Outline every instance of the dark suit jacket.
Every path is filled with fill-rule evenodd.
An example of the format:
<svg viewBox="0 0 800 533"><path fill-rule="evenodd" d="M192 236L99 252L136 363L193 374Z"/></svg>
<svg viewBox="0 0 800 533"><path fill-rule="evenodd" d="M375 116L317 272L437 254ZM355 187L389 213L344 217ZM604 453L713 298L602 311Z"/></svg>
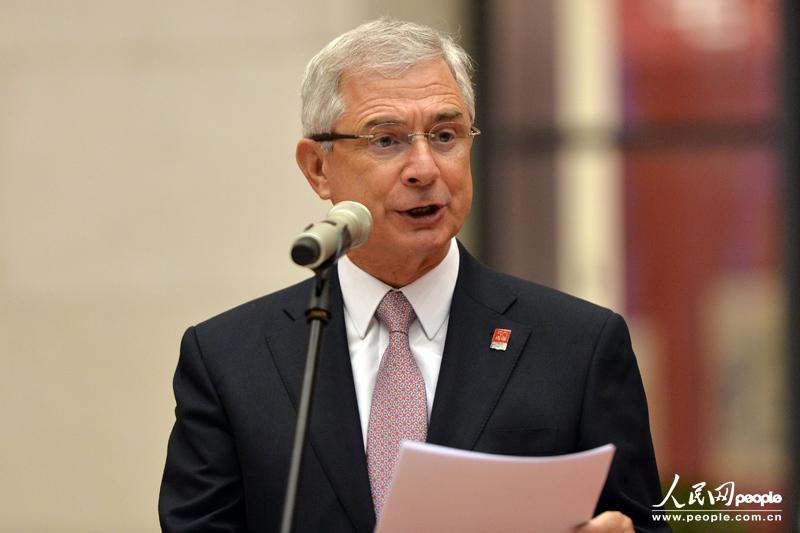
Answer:
<svg viewBox="0 0 800 533"><path fill-rule="evenodd" d="M643 528L659 529L651 523L650 506L661 499L642 383L623 318L610 311L556 291L489 270L460 248L461 261L450 313L447 336L427 441L456 448L503 454L550 455L581 451L611 442L618 448L596 511L620 510ZM235 308L186 331L173 384L177 404L159 502L160 520L164 531L278 531L305 357L307 330L304 314L312 285L307 281ZM331 274L333 319L325 332L310 427L310 448L305 455L296 509L296 532L370 532L375 524L337 275ZM507 351L490 350L489 345L495 327L513 331Z"/></svg>

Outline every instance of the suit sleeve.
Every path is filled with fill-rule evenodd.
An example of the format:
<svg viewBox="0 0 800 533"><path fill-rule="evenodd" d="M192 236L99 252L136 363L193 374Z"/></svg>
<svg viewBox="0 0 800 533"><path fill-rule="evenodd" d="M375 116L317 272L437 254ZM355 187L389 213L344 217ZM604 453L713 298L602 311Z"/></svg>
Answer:
<svg viewBox="0 0 800 533"><path fill-rule="evenodd" d="M233 438L226 415L214 385L208 373L195 329L189 328L182 339L179 360L173 383L176 405L176 420L169 439L166 462L159 499L159 517L162 530L166 532L187 532L244 531L246 526L241 474Z"/></svg>
<svg viewBox="0 0 800 533"><path fill-rule="evenodd" d="M612 442L617 448L605 486L598 502L596 514L609 510L619 511L631 518L637 531L671 531L665 522L654 521L652 506L661 501L661 491L650 431L646 398L627 327L621 316L612 313L604 325L596 344L587 381L582 410L580 448L587 449Z"/></svg>

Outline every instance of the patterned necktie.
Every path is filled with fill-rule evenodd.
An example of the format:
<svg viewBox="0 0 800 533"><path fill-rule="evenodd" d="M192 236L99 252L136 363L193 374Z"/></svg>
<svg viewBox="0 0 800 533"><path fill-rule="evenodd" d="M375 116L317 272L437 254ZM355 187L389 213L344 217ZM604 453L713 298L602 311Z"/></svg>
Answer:
<svg viewBox="0 0 800 533"><path fill-rule="evenodd" d="M375 317L390 329L389 344L381 360L372 399L367 438L367 459L371 490L376 515L380 517L399 453L400 441L405 440L424 442L427 434L427 400L424 380L411 352L408 337L409 327L416 315L411 305L401 291L389 291L378 306Z"/></svg>

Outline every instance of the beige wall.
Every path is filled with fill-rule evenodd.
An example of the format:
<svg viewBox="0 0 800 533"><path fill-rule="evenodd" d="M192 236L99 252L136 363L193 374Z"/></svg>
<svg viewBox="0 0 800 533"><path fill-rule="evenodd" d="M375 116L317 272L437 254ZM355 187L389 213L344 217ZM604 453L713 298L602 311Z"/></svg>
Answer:
<svg viewBox="0 0 800 533"><path fill-rule="evenodd" d="M462 2L390 2L303 0L291 2L128 1L76 0L69 2L0 1L0 358L0 407L4 430L0 443L0 531L156 531L156 500L173 406L170 383L181 333L187 326L241 302L305 277L287 258L292 235L328 209L308 189L292 158L299 131L297 85L306 60L331 37L382 12L468 33Z"/></svg>

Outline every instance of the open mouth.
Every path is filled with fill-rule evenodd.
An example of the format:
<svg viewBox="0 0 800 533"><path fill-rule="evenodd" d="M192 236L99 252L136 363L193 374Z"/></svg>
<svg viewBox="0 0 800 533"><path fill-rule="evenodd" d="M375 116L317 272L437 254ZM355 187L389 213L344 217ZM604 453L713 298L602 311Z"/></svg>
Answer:
<svg viewBox="0 0 800 533"><path fill-rule="evenodd" d="M417 218L421 218L434 215L439 211L440 207L435 205L429 205L425 206L419 207L404 211L404 212L412 217Z"/></svg>

